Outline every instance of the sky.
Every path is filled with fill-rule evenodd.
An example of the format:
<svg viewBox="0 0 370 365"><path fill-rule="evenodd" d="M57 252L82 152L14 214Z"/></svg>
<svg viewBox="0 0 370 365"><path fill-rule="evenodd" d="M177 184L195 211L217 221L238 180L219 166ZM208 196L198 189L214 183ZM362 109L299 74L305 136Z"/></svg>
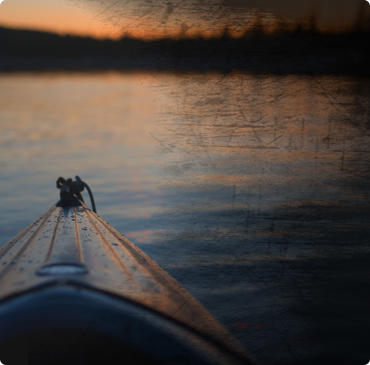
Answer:
<svg viewBox="0 0 370 365"><path fill-rule="evenodd" d="M56 32L60 34L69 34L88 35L96 37L114 37L117 29L108 22L103 22L96 18L97 13L94 13L94 7L90 10L88 6L67 0L4 0L0 6L0 26L17 28L43 30Z"/></svg>
<svg viewBox="0 0 370 365"><path fill-rule="evenodd" d="M0 6L0 26L52 31L62 34L73 34L115 38L124 33L139 37L168 35L203 32L213 32L223 28L225 24L232 24L235 29L240 29L248 23L257 10L264 12L270 17L280 15L293 19L302 19L315 12L323 25L345 25L356 17L360 8L363 13L370 14L370 5L364 0L217 0L4 0Z"/></svg>

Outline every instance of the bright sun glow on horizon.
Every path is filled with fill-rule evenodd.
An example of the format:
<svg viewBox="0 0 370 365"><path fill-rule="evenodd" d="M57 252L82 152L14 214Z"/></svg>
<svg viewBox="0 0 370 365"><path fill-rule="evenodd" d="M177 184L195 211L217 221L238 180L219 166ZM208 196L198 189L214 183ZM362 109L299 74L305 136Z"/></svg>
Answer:
<svg viewBox="0 0 370 365"><path fill-rule="evenodd" d="M89 11L88 8L76 6L76 3L70 3L64 0L7 0L7 1L2 0L0 11L0 26L12 28L29 29L54 32L61 34L71 34L87 36L92 36L98 38L116 38L120 36L118 29L109 24L105 24L94 17L94 13Z"/></svg>

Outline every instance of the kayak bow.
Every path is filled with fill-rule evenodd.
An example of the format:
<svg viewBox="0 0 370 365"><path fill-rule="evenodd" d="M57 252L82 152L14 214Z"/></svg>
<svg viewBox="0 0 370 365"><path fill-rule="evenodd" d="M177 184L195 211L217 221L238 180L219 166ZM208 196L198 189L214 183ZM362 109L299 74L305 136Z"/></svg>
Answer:
<svg viewBox="0 0 370 365"><path fill-rule="evenodd" d="M254 364L243 348L212 315L178 283L143 252L91 210L73 194L67 199L62 199L54 206L0 249L0 344L16 343L26 339L30 364L85 364L100 363L145 364L221 364Z"/></svg>

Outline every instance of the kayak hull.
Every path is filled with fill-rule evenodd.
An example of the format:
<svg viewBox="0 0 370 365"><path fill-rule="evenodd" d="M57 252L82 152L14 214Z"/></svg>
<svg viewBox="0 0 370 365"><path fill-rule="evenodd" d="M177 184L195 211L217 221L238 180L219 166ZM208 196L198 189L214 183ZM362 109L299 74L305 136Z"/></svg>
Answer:
<svg viewBox="0 0 370 365"><path fill-rule="evenodd" d="M0 321L1 325L0 344L28 341L29 364L85 364L100 363L109 356L123 364L254 364L251 358L232 336L211 316L209 312L180 285L145 254L122 235L79 201L77 206L60 207L56 205L0 249Z"/></svg>

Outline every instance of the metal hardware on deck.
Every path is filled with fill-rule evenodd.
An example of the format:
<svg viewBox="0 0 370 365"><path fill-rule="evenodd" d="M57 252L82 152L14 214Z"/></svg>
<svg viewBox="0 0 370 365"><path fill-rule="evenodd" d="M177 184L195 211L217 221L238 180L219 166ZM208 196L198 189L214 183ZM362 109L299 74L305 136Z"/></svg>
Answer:
<svg viewBox="0 0 370 365"><path fill-rule="evenodd" d="M63 185L61 188L60 193L60 197L62 201L63 205L69 206L67 205L72 205L73 197L71 193L71 190L69 186L67 185Z"/></svg>
<svg viewBox="0 0 370 365"><path fill-rule="evenodd" d="M70 206L79 206L78 202L76 202L76 198L84 204L84 200L81 194L85 187L86 187L90 197L92 209L96 214L96 208L92 192L88 185L83 181L81 180L79 176L75 176L76 181L72 181L70 178L66 180L60 176L56 182L57 188L61 190L60 193L61 201L56 205L61 207Z"/></svg>

